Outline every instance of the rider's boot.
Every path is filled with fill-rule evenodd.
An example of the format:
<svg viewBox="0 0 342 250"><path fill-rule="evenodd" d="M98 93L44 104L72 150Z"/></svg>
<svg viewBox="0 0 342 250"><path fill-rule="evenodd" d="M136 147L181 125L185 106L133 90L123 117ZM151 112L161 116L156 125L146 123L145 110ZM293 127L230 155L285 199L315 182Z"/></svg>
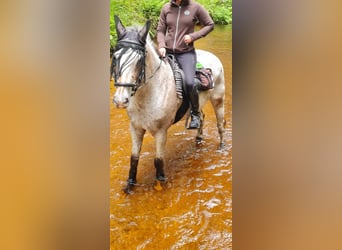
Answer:
<svg viewBox="0 0 342 250"><path fill-rule="evenodd" d="M191 121L188 127L188 129L199 129L201 125L201 121L199 109L199 97L197 87L197 85L195 85L189 96L190 98L191 107L191 111L190 115L191 117Z"/></svg>

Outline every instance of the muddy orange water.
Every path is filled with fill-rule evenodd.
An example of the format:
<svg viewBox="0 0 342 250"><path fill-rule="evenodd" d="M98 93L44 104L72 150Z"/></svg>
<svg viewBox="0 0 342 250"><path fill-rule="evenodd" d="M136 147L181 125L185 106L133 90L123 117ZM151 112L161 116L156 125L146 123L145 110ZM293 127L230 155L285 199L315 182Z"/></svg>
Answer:
<svg viewBox="0 0 342 250"><path fill-rule="evenodd" d="M131 144L128 117L125 110L115 108L111 102L110 113L110 227L110 249L232 249L232 133L231 110L231 26L216 26L214 31L205 38L196 42L196 47L211 51L219 57L224 65L226 84L225 112L226 126L225 138L226 148L218 151L219 140L214 112L209 102L205 107L204 140L200 145L196 145L194 139L196 131L184 129L184 119L172 126L168 132L168 140L166 145L165 172L169 180L163 190L159 191L153 188L155 173L153 162L155 149L153 138L148 132L145 136L138 168L137 185L132 195L125 195L122 191L128 177ZM113 81L110 86L111 101L114 93Z"/></svg>

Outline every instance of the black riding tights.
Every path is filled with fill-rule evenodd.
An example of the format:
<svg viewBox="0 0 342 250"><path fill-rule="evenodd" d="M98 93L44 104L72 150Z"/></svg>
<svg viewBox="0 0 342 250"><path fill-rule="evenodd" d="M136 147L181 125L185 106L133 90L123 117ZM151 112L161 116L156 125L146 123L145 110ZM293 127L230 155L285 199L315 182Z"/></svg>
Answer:
<svg viewBox="0 0 342 250"><path fill-rule="evenodd" d="M196 62L197 60L195 51L193 50L194 51L187 52L180 54L174 54L179 64L181 69L183 70L188 94L190 94L193 90L195 83L194 76L195 78Z"/></svg>

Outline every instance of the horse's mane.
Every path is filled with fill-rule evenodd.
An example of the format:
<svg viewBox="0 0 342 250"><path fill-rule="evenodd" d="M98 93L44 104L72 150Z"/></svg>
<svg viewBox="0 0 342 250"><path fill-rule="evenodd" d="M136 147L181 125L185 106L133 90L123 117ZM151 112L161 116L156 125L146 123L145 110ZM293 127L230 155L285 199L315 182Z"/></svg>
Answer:
<svg viewBox="0 0 342 250"><path fill-rule="evenodd" d="M143 26L139 24L134 24L128 27L126 27L126 30L129 31L133 31L137 32L141 29L142 29Z"/></svg>
<svg viewBox="0 0 342 250"><path fill-rule="evenodd" d="M157 45L152 39L149 33L147 36L146 43L146 45L151 47L152 51L155 51L152 53L155 53L155 56L158 57L159 57L158 51L158 47Z"/></svg>

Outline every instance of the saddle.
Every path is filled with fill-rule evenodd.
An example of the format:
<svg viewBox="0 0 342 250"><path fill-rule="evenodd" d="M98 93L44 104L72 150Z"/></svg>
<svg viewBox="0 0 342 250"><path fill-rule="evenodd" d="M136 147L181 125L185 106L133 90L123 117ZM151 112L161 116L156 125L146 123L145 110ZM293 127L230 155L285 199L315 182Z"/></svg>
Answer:
<svg viewBox="0 0 342 250"><path fill-rule="evenodd" d="M212 70L210 68L206 68L199 62L197 62L196 66L195 79L197 79L197 88L199 91L203 91L208 90L214 88L214 83ZM171 67L173 71L176 84L176 88L177 94L180 99L183 99L184 95L184 91L186 95L186 89L184 79L184 73L182 69L180 68L178 63L176 59L172 54L168 54L167 58Z"/></svg>
<svg viewBox="0 0 342 250"><path fill-rule="evenodd" d="M198 62L196 65L196 69L195 78L197 78L199 83L197 86L198 90L201 91L208 90L214 88L214 83L212 71L210 68L204 68L202 64Z"/></svg>

